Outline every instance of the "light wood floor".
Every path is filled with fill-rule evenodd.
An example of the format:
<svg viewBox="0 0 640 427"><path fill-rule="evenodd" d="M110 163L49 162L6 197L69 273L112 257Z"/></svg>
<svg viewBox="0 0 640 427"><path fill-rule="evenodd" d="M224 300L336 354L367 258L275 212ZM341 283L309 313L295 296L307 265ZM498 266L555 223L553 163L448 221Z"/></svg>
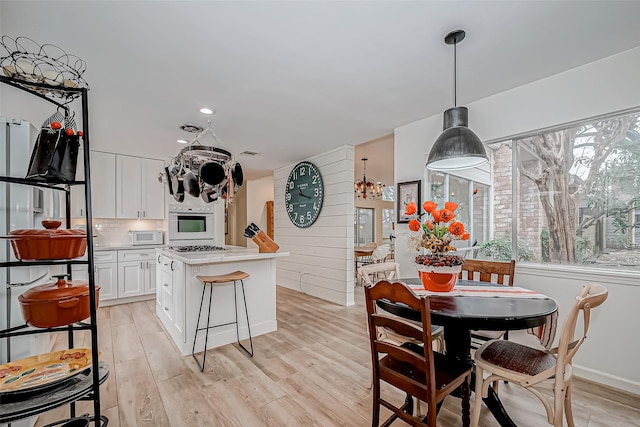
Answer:
<svg viewBox="0 0 640 427"><path fill-rule="evenodd" d="M110 377L101 388L101 408L113 427L162 426L241 426L246 427L269 426L371 426L370 360L362 288L357 289L355 307L343 307L283 288L277 288L278 331L254 338L255 356L251 359L235 344L208 351L206 372L200 373L191 357L180 357L154 315L154 300L99 309L99 339L102 357L110 366ZM640 426L640 411L631 396L614 396L617 402L592 393L601 389L580 381L575 387L573 402L576 425L581 427ZM519 426L537 427L547 425L543 408L535 398L518 387L501 384L500 394L507 410ZM440 426L460 426L460 399L448 396L438 418ZM68 417L68 406L42 415L36 424L40 426ZM497 425L484 408L480 425L489 427ZM76 339L76 347L91 346L87 334ZM92 412L91 402L80 402L77 413ZM402 401L403 395L390 388L382 388L387 395ZM56 348L66 348L66 336L56 339ZM586 342L584 351L594 343ZM407 425L399 420L394 425Z"/></svg>

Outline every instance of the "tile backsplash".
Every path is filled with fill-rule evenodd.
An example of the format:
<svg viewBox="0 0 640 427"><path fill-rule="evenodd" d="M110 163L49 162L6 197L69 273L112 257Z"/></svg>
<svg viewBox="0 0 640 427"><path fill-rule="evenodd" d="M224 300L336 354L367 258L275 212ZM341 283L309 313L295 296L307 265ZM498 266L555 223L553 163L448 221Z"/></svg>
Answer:
<svg viewBox="0 0 640 427"><path fill-rule="evenodd" d="M117 246L131 244L131 238L130 231L137 230L162 230L164 233L164 241L166 244L166 225L165 221L159 220L112 219L107 219L93 218L94 228L94 241L96 245L110 245ZM72 228L80 227L86 223L83 219L72 220Z"/></svg>

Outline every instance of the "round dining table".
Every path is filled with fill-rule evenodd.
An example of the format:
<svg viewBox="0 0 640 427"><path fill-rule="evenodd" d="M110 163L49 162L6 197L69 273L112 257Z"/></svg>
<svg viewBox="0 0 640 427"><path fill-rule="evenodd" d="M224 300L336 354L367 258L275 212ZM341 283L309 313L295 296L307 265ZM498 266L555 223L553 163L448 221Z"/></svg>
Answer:
<svg viewBox="0 0 640 427"><path fill-rule="evenodd" d="M462 360L471 361L471 330L490 330L495 331L527 329L543 325L559 307L553 299L546 297L541 298L515 297L502 296L498 297L453 295L445 293L439 294L429 294L431 324L444 326L444 337L447 354ZM483 401L501 426L515 427L516 425L507 414L496 393L490 386L488 397ZM420 313L403 304L382 300L377 303L381 309L398 316L420 322ZM491 286L491 283L465 280L458 280L458 285L481 286ZM420 278L408 278L399 280L407 284L420 284ZM462 425L468 425L465 419Z"/></svg>

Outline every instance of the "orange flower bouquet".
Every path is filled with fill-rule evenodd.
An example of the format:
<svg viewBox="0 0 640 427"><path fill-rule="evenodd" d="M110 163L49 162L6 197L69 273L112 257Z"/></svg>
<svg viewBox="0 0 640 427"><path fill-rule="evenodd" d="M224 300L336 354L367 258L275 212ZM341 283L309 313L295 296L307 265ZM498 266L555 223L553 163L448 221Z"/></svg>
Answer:
<svg viewBox="0 0 640 427"><path fill-rule="evenodd" d="M419 233L411 237L411 241L415 246L415 250L422 252L423 248L428 253L417 255L415 259L423 284L427 287L425 280L427 275L422 273L432 273L431 278L442 282L446 280L450 287L449 289L427 289L431 290L450 290L455 285L455 281L463 263L463 257L450 253L457 250L453 244L454 240L468 240L470 236L462 223L456 220L455 211L459 205L453 202L445 202L443 209L437 209L437 204L432 201L426 201L422 206L425 212L418 215L417 219L412 219L408 225L410 230ZM405 215L415 215L418 209L415 202L411 202L406 207Z"/></svg>

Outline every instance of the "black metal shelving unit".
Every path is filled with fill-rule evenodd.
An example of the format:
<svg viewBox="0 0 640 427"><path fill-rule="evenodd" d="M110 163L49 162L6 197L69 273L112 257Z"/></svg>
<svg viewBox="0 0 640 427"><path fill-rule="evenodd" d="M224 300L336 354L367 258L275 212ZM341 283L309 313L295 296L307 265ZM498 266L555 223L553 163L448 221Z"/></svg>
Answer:
<svg viewBox="0 0 640 427"><path fill-rule="evenodd" d="M100 414L100 384L104 382L110 373L107 364L98 360L99 351L98 346L94 262L94 249L92 228L91 187L89 147L88 89L54 86L42 83L32 83L0 75L0 83L9 85L45 100L63 109L68 109L67 104L79 97L81 101L83 137L83 156L85 180L61 183L5 176L0 177L0 182L48 188L64 192L65 198L66 228L71 228L71 208L70 187L76 185L84 185L85 193L87 232L87 260L23 261L14 261L0 262L0 268L63 265L67 266L67 274L71 277L72 265L87 265L90 302L90 323L78 323L58 328L33 328L25 324L12 328L8 322L6 330L0 330L0 339L7 339L7 356L10 361L10 337L17 336L64 331L68 333L69 348L73 348L74 331L83 330L90 330L91 338L92 362L90 370L74 377L55 388L40 394L34 394L24 398L0 398L0 424L6 423L33 416L70 403L70 417L76 417L74 402L80 400L93 400L94 414L89 417L95 426L106 426L109 420ZM63 101L59 102L48 96L47 92L62 94ZM10 299L10 290L8 285L8 302Z"/></svg>

